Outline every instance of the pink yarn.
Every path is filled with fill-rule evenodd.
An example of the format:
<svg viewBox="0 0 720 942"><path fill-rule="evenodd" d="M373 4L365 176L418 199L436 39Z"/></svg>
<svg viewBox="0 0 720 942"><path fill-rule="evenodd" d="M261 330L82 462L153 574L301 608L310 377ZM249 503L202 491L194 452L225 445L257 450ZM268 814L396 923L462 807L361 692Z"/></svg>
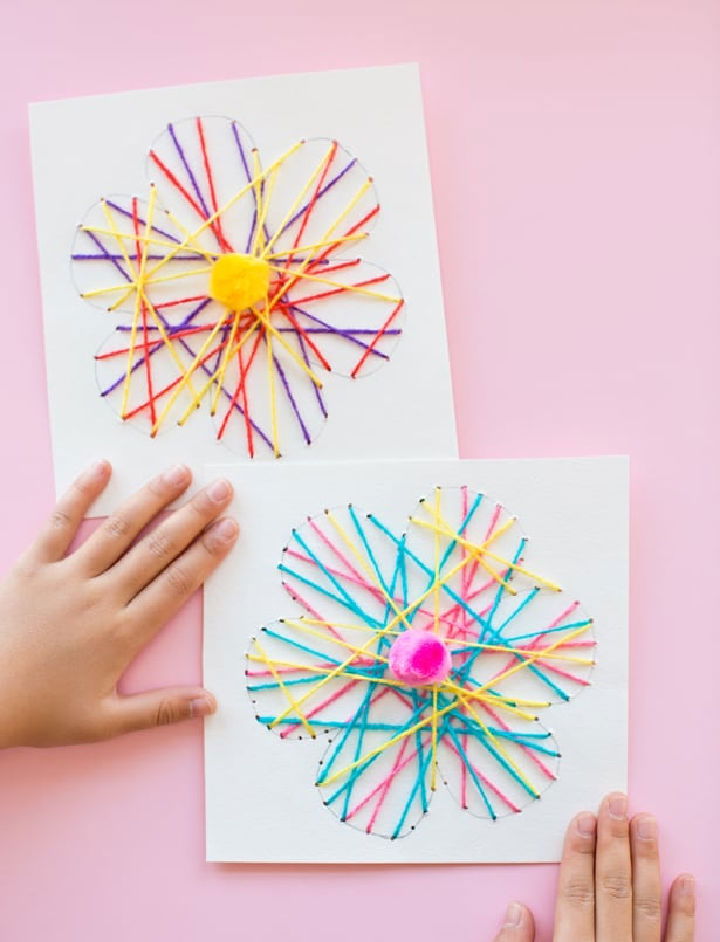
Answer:
<svg viewBox="0 0 720 942"><path fill-rule="evenodd" d="M450 673L452 666L450 652L440 637L427 630L409 629L400 634L392 644L389 654L389 669L396 679L410 686L432 685L444 681Z"/></svg>

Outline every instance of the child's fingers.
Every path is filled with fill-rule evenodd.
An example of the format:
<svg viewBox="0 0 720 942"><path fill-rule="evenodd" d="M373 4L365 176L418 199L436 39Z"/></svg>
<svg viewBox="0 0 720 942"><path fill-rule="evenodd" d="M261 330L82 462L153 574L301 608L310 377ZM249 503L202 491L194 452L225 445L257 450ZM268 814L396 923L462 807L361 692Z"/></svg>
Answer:
<svg viewBox="0 0 720 942"><path fill-rule="evenodd" d="M531 911L521 903L513 902L508 906L502 926L495 938L494 942L533 942L535 936L534 927L534 921Z"/></svg>
<svg viewBox="0 0 720 942"><path fill-rule="evenodd" d="M201 687L176 687L159 689L135 695L114 697L107 703L102 720L103 726L99 733L105 738L149 728L172 724L185 720L208 715L216 711L215 698Z"/></svg>
<svg viewBox="0 0 720 942"><path fill-rule="evenodd" d="M633 818L630 825L632 862L633 902L633 942L660 942L662 922L662 891L661 887L657 827L656 819L647 813Z"/></svg>
<svg viewBox="0 0 720 942"><path fill-rule="evenodd" d="M665 942L693 942L695 925L695 883L693 877L688 874L683 874L674 880L670 893L668 915L668 922L666 931Z"/></svg>
<svg viewBox="0 0 720 942"><path fill-rule="evenodd" d="M601 805L598 817L595 871L596 897L596 932L597 942L632 942L632 877L626 795L615 793L605 798Z"/></svg>
<svg viewBox="0 0 720 942"><path fill-rule="evenodd" d="M157 575L167 568L228 505L232 496L232 486L224 479L212 483L164 520L125 555L107 574L128 602L155 579Z"/></svg>
<svg viewBox="0 0 720 942"><path fill-rule="evenodd" d="M566 833L558 881L554 942L593 942L595 935L595 865L596 819L592 813L585 812L577 815L571 822Z"/></svg>
<svg viewBox="0 0 720 942"><path fill-rule="evenodd" d="M54 562L63 558L70 546L83 519L96 499L105 488L111 475L111 467L107 461L99 461L82 473L60 499L42 531L29 550L28 556L39 562Z"/></svg>
<svg viewBox="0 0 720 942"><path fill-rule="evenodd" d="M222 518L213 523L184 553L177 558L129 603L127 612L131 619L133 638L136 647L142 647L170 617L174 615L226 556L234 544L238 534L238 524L230 518Z"/></svg>
<svg viewBox="0 0 720 942"><path fill-rule="evenodd" d="M141 532L163 508L179 497L189 485L192 475L187 467L180 465L161 474L151 480L109 517L75 553L75 558L91 576L99 575L118 561Z"/></svg>

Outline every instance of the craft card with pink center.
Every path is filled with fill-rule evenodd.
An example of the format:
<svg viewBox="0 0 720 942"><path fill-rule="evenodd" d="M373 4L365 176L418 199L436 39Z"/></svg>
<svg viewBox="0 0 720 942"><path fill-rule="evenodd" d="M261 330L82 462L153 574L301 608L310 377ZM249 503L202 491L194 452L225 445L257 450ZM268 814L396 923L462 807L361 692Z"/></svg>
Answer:
<svg viewBox="0 0 720 942"><path fill-rule="evenodd" d="M206 725L207 853L210 860L338 862L534 862L558 860L566 821L578 809L595 807L605 792L626 788L627 743L628 466L624 458L353 463L207 469L207 474L230 473L236 489L235 512L242 523L240 540L227 562L207 583L205 602L205 684L218 696L219 710Z"/></svg>
<svg viewBox="0 0 720 942"><path fill-rule="evenodd" d="M394 67L255 79L36 104L30 110L52 439L58 491L93 458L106 457L115 465L114 481L96 508L101 513L152 473L176 462L250 462L367 457L456 456L457 450L419 80L415 66Z"/></svg>

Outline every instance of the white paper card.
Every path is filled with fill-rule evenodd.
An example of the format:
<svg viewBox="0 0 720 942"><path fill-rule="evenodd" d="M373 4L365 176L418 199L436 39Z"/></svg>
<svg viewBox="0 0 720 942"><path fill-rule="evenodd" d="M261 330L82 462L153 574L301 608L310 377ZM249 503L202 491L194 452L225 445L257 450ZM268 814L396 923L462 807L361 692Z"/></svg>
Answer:
<svg viewBox="0 0 720 942"><path fill-rule="evenodd" d="M572 813L595 806L608 790L626 788L628 671L628 462L622 456L587 459L423 461L206 468L206 476L229 475L237 492L233 509L241 524L240 542L205 588L204 684L218 697L219 710L206 724L207 858L214 861L346 863L533 862L558 861L563 833ZM300 676L278 666L309 657L298 647L277 661L277 640L259 630L264 626L288 634L303 616L306 634L293 636L322 654L330 650L321 639L320 620L343 621L329 595L363 597L343 575L351 565L361 579L373 580L367 564L345 546L333 521L360 546L347 506L351 502L393 599L401 595L400 577L391 585L379 531L366 515L371 513L392 532L402 534L410 516L423 517L417 500L424 495L432 510L436 485L441 485L443 526L452 523L477 547L477 538L459 526L451 506L466 485L465 512L475 493L485 493L479 514L499 503L518 519L516 525L529 540L520 562L534 577L515 571L512 581L519 594L512 599L504 588L502 605L515 605L540 576L563 587L562 593L544 587L525 614L540 600L539 619L577 600L592 619L597 647L583 646L590 636L581 627L555 655L570 655L569 660L541 661L542 670L576 695L537 712L543 725L552 733L560 755L555 761L556 778L537 800L523 801L523 787L503 774L502 790L514 796L523 811L507 814L502 801L485 787L499 816L493 821L485 814L477 796L467 799L473 813L463 811L441 779L415 829L395 840L363 832L367 814L345 824L323 801L330 793L314 786L329 737L292 741L277 734L297 716L291 711L273 732L255 719L255 712L281 714L265 690L248 695L246 684L271 687L276 680L259 659L245 661L253 637L262 639L262 650L288 678ZM408 536L406 547L433 567L433 535L424 543L417 532ZM334 556L311 529L310 516L346 557ZM517 714L499 708L494 727L523 725ZM497 556L483 558L499 572L505 537L492 544ZM559 669L589 678L589 686L568 685ZM332 573L325 579L317 566L306 564L312 552ZM538 766L523 769L536 785L544 780ZM302 599L295 602L281 584L284 578ZM296 701L309 686L301 680L292 690ZM592 669L573 661L583 656L598 660ZM408 584L417 566L409 555L406 560ZM313 621L302 601L311 601L319 618ZM385 722L405 722L389 709ZM438 603L443 612L453 599L443 596ZM526 614L514 621L519 638ZM357 622L352 613L344 606L344 621ZM359 747L363 758L376 738ZM539 696L534 678L527 697ZM323 583L324 596L309 585ZM523 742L550 743L540 737Z"/></svg>
<svg viewBox="0 0 720 942"><path fill-rule="evenodd" d="M309 141L302 152L320 153L316 138L335 139L361 162L342 180L371 175L374 188L359 199L346 221L376 193L380 206L367 239L342 247L343 257L363 257L357 276L362 282L381 266L395 280L365 289L393 297L397 285L404 299L402 335L392 352L388 338L401 320L392 323L368 361L377 366L385 358L380 345L388 343L388 363L355 382L334 373L322 373L328 421L316 412L311 445L306 448L300 426L287 456L294 460L456 456L457 449L419 79L415 65L260 78L34 104L30 110L38 240L40 259L48 382L56 487L61 492L77 472L99 456L110 459L116 469L111 486L94 509L103 514L151 474L179 461L192 463L248 461L241 424L230 446L216 440L217 424L204 407L178 429L176 409L155 439L120 417L122 385L104 400L98 390L109 386L112 368L120 377L125 368L122 355L95 362L95 355L129 347L135 294L114 312L91 304L122 299L97 275L106 260L71 262L70 255L103 251L75 230L82 221L95 230L107 254L114 227L137 225L144 237L143 219L149 212L148 177L159 185L147 250L135 249L128 237L115 252L118 271L151 259L196 222L183 199L174 200L168 178L147 157L151 144L193 190L177 153L169 155L168 121L182 140L201 196L210 201L193 116L228 116L249 132L266 168L299 140ZM218 203L222 204L225 175L239 172L238 153L213 150L218 118L206 119L207 149L215 154L214 181ZM292 208L292 186L278 172L266 224L278 205ZM266 435L271 436L270 396L261 379L254 395ZM184 279L189 297L200 280L200 295L208 291L206 269L194 269L205 273ZM277 373L275 396L292 423L291 406ZM307 337L322 344L322 322L306 320ZM355 316L329 302L322 309L338 319ZM168 323L176 327L183 307L166 307ZM147 344L161 331L148 312ZM163 196L175 213L173 219L157 215ZM163 346L168 384L176 367ZM183 338L200 357L198 334ZM368 345L368 333L352 340L356 351ZM256 455L272 456L256 435ZM296 370L302 380L302 366L288 360L284 372ZM170 292L169 282L156 283L148 290ZM298 400L300 410L312 408L306 382L305 402ZM274 334L275 351L283 355L282 335ZM110 199L119 209L104 210L99 199ZM308 349L309 366L317 373L316 356ZM102 292L83 300L78 289ZM332 290L327 281L315 280L318 290ZM142 198L130 215L130 195ZM340 268L330 281L351 277ZM132 383L141 382L142 366L133 373ZM246 142L243 159L251 163L250 144ZM154 394L165 375L158 371ZM382 326L377 314L372 327Z"/></svg>

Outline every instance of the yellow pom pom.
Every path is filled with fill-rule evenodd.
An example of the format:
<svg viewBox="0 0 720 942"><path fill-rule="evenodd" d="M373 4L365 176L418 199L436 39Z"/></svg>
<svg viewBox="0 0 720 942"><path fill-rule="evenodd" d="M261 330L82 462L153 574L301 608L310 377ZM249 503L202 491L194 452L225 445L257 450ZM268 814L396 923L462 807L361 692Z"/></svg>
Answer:
<svg viewBox="0 0 720 942"><path fill-rule="evenodd" d="M213 264L211 270L209 295L229 309L235 311L250 307L266 298L268 291L270 276L269 264L263 259L244 254L226 254L219 257Z"/></svg>

